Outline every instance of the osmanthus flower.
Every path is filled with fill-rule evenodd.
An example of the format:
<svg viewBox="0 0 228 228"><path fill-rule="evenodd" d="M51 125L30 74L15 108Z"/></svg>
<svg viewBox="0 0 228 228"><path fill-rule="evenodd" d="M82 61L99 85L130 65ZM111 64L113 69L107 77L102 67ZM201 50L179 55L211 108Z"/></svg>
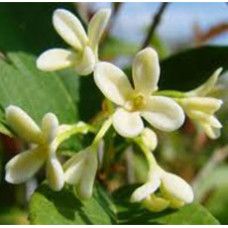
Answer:
<svg viewBox="0 0 228 228"><path fill-rule="evenodd" d="M92 196L93 187L97 170L98 166L98 162L97 153L96 149L92 146L90 146L85 149L77 153L64 164L63 169L64 167L65 182L71 185L74 185L76 191L78 195L82 198L88 198Z"/></svg>
<svg viewBox="0 0 228 228"><path fill-rule="evenodd" d="M19 184L25 182L37 173L40 168L46 163L46 173L49 186L54 190L57 191L61 190L64 185L64 175L62 167L56 156L56 147L55 140L57 136L58 130L59 125L57 117L52 113L48 113L42 118L41 128L20 108L16 106L10 106L5 109L6 115L6 119L11 129L15 132L17 136L24 140L28 143L32 144L32 149L28 150L17 155L8 162L6 166L6 174L5 178L7 182L15 184Z"/></svg>
<svg viewBox="0 0 228 228"><path fill-rule="evenodd" d="M173 99L163 96L157 96L154 94L158 88L158 83L160 71L158 56L155 50L151 48L146 48L138 53L133 63L133 75L134 89L124 72L112 64L105 62L100 62L95 66L94 75L95 82L104 95L118 106L118 107L113 116L113 126L119 134L125 137L134 137L140 134L144 128L142 117L154 127L160 130L169 132L178 128L183 124L185 117L182 109Z"/></svg>
<svg viewBox="0 0 228 228"><path fill-rule="evenodd" d="M140 202L151 211L162 211L168 207L173 208L179 208L187 204L193 202L194 196L191 186L184 180L178 176L171 173L165 171L156 164L150 171L148 180L145 184L138 188L134 191L131 197L131 202ZM154 193L159 190L159 193Z"/></svg>
<svg viewBox="0 0 228 228"><path fill-rule="evenodd" d="M79 75L87 75L93 72L94 67L98 59L98 44L110 17L111 13L110 9L103 9L96 13L93 17L89 23L88 28L87 34L78 18L69 11L64 9L58 9L54 11L53 18L53 23L54 27L57 32L65 41L68 44L73 48L70 50L59 48L55 48L48 50L41 54L37 60L37 67L44 71L54 71L70 67L74 68Z"/></svg>
<svg viewBox="0 0 228 228"><path fill-rule="evenodd" d="M218 79L218 77L222 70L222 68L219 68L219 69L215 71L213 75L210 77L208 81L201 86L189 92L185 93L186 98L178 99L179 103L182 107L186 113L191 119L196 120L199 125L205 132L210 138L215 139L219 137L220 135L220 131L222 127L222 125L219 121L215 116L214 113L219 110L221 106L223 103L223 101L219 99L210 97L207 96L214 87Z"/></svg>
<svg viewBox="0 0 228 228"><path fill-rule="evenodd" d="M63 166L64 170L65 182L71 185L73 185L79 197L84 198L88 198L92 196L94 182L95 180L96 174L98 167L98 154L99 146L102 141L104 136L112 124L112 119L108 118L103 124L98 132L95 137L91 145L81 151L77 153L68 160Z"/></svg>

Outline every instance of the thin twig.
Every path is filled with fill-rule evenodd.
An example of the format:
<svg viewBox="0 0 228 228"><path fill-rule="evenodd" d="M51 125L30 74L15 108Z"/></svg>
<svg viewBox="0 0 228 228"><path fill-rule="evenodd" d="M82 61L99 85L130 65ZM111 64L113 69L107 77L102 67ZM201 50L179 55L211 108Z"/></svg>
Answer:
<svg viewBox="0 0 228 228"><path fill-rule="evenodd" d="M168 5L168 2L163 2L158 10L158 11L154 17L151 24L148 34L144 42L143 43L142 48L143 48L147 47L150 42L151 39L154 34L155 31L161 20L163 14L165 10Z"/></svg>

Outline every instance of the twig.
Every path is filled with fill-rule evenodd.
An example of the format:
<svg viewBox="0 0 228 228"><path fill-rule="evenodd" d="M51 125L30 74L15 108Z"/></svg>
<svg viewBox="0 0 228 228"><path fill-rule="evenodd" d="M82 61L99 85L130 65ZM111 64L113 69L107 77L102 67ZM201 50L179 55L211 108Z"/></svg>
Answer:
<svg viewBox="0 0 228 228"><path fill-rule="evenodd" d="M142 48L145 48L149 44L152 37L155 31L161 20L161 18L165 10L168 5L168 2L163 2L158 10L158 11L154 17L154 19L153 19L151 24L150 29L146 38L144 42L143 43Z"/></svg>

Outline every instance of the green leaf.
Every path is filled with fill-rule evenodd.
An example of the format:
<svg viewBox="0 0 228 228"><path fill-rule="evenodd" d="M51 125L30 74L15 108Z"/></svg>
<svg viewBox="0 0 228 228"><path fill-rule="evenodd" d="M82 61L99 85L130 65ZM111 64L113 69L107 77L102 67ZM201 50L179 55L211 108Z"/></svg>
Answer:
<svg viewBox="0 0 228 228"><path fill-rule="evenodd" d="M174 55L168 58L161 62L161 77L159 83L159 89L171 89L183 91L191 90L205 82L217 68L222 67L226 70L228 69L228 46L205 46L207 47L202 47L188 50Z"/></svg>
<svg viewBox="0 0 228 228"><path fill-rule="evenodd" d="M55 192L49 189L47 185L43 184L34 194L30 202L29 209L29 216L31 224L48 225L61 225L70 225L97 224L102 225L109 224L115 224L116 217L115 219L114 207L110 200L109 196L104 191L101 187L94 188L94 192L93 197L87 200L82 201L76 197L71 188L65 187L61 192Z"/></svg>
<svg viewBox="0 0 228 228"><path fill-rule="evenodd" d="M202 206L196 203L186 206L178 210L165 210L164 212L156 213L151 212L145 209L137 203L133 204L129 203L129 198L133 191L138 185L133 185L124 187L115 192L113 196L115 200L113 201L116 203L118 212L118 220L119 224L138 224L175 225L193 225L197 224L200 225L219 224L217 220Z"/></svg>
<svg viewBox="0 0 228 228"><path fill-rule="evenodd" d="M36 4L26 3L22 5L17 3L13 4L4 3L0 5L0 46L3 53L3 58L0 62L0 106L4 112L5 107L11 104L17 105L24 109L33 118L39 123L43 115L47 112L52 112L57 115L61 123L75 123L78 119L78 113L76 107L76 100L69 91L69 88L60 77L61 73L45 73L38 70L35 65L36 61L35 53L39 53L44 49L48 41L52 44L57 45L60 39L52 27L51 17L54 9L61 5L49 3L45 4ZM6 130L1 124L0 131L6 134ZM4 121L4 116L0 114L0 122ZM70 4L64 4L61 6L70 8ZM71 78L76 75L71 74Z"/></svg>
<svg viewBox="0 0 228 228"><path fill-rule="evenodd" d="M221 224L228 224L227 210L228 206L228 199L227 194L228 190L228 186L227 184L222 186L221 186L213 192L211 193L209 198L205 205L210 212L219 220Z"/></svg>
<svg viewBox="0 0 228 228"><path fill-rule="evenodd" d="M205 178L200 181L197 185L196 191L197 195L197 199L201 201L202 200L203 200L206 195L213 190L217 189L224 185L227 185L228 187L228 178L227 180L228 173L228 169L227 165L223 164L225 165L220 165L206 174L211 177L209 178Z"/></svg>

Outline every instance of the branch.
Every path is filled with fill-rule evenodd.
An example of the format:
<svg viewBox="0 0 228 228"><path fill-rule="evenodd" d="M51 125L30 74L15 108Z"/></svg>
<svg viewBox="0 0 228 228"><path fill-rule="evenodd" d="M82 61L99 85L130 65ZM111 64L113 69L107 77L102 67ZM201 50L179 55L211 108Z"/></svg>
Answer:
<svg viewBox="0 0 228 228"><path fill-rule="evenodd" d="M168 5L168 2L163 2L158 10L158 11L154 17L154 19L153 19L147 36L144 42L143 43L142 48L143 48L147 47L150 42L151 39L154 34L155 31L161 20L161 18L165 10Z"/></svg>

